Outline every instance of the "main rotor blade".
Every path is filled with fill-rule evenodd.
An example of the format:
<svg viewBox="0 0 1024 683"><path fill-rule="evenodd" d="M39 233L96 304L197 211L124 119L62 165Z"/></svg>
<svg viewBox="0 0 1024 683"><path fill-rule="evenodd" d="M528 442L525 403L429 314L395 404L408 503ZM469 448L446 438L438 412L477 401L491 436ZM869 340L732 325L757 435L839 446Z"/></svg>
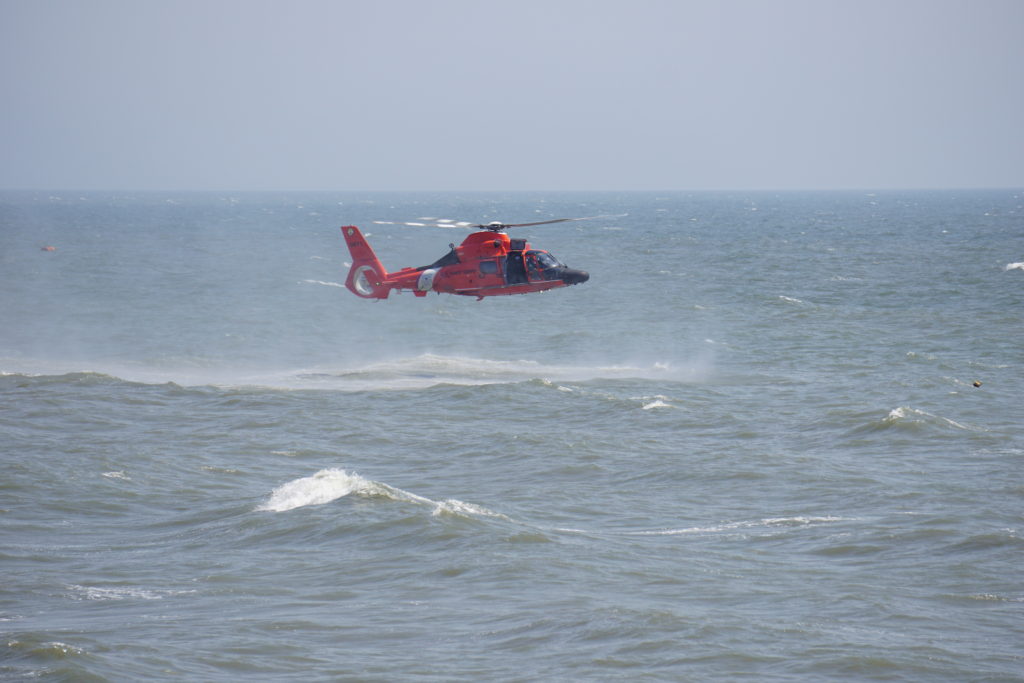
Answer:
<svg viewBox="0 0 1024 683"><path fill-rule="evenodd" d="M562 218L543 221L514 224L503 224L503 227L509 228L518 227L524 227L548 224L598 219L605 218L613 218L622 217L628 214L619 214L615 215L600 215L587 217L569 218ZM488 227L486 226L478 226L481 227Z"/></svg>
<svg viewBox="0 0 1024 683"><path fill-rule="evenodd" d="M629 214L618 214L616 215L602 215L585 217L552 219L541 221L513 224L508 224L497 221L486 224L475 224L468 222L449 219L436 219L436 222L402 222L377 220L372 223L386 225L401 225L417 227L436 227L454 229L480 229L501 231L510 228L525 227L559 223L608 218L615 218L622 217ZM435 219L422 219L426 221Z"/></svg>
<svg viewBox="0 0 1024 683"><path fill-rule="evenodd" d="M434 227L460 229L474 228L479 226L466 222L460 222L445 220L441 220L437 223L381 221L377 220L372 223L387 225L401 225L417 227Z"/></svg>

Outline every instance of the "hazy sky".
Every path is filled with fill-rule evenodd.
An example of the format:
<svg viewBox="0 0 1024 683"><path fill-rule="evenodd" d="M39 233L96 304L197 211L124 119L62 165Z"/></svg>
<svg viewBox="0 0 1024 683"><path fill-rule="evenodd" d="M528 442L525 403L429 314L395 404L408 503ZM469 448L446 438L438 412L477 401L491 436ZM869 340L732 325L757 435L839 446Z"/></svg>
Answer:
<svg viewBox="0 0 1024 683"><path fill-rule="evenodd" d="M0 188L75 189L565 190L1024 187L1024 0L0 0Z"/></svg>

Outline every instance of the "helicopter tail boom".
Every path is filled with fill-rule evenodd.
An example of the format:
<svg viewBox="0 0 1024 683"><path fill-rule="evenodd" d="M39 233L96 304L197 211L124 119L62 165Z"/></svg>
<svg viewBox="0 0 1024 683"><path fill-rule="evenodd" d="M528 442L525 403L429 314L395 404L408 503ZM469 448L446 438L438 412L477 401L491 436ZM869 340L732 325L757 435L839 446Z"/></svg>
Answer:
<svg viewBox="0 0 1024 683"><path fill-rule="evenodd" d="M356 295L365 298L387 299L392 287L386 283L388 273L360 231L356 226L343 226L341 230L352 257L352 265L345 283L346 287Z"/></svg>

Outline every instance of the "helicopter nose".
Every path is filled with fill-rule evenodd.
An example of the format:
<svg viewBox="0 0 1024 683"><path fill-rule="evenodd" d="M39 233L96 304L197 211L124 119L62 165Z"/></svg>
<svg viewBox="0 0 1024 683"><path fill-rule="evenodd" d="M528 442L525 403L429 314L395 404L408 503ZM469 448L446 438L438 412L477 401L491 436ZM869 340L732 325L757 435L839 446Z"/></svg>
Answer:
<svg viewBox="0 0 1024 683"><path fill-rule="evenodd" d="M563 268L561 274L561 280L567 285L571 285L583 283L589 280L589 274L585 271L567 268Z"/></svg>

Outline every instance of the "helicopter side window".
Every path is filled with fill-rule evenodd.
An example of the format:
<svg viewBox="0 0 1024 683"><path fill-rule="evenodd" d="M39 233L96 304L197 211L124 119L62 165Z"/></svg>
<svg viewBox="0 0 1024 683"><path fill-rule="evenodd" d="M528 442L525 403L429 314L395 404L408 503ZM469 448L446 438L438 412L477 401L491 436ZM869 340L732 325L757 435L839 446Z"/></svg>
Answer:
<svg viewBox="0 0 1024 683"><path fill-rule="evenodd" d="M536 251L527 251L525 259L526 265L530 280L540 280L541 276Z"/></svg>
<svg viewBox="0 0 1024 683"><path fill-rule="evenodd" d="M485 260L480 262L479 270L481 275L492 275L498 273L498 265L496 261L492 260Z"/></svg>

